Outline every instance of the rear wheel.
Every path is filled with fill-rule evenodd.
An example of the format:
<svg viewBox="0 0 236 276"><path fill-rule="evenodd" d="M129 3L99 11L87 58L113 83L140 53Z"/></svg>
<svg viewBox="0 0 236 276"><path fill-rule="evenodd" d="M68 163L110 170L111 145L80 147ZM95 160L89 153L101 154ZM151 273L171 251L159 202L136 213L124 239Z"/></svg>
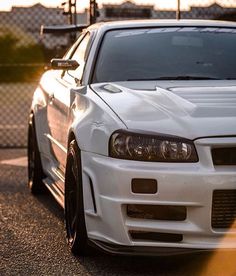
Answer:
<svg viewBox="0 0 236 276"><path fill-rule="evenodd" d="M65 188L65 216L67 236L68 243L71 250L73 254L82 256L88 254L87 236L87 232L85 222L83 195L82 179L80 151L74 139L70 144L67 157L66 173Z"/></svg>
<svg viewBox="0 0 236 276"><path fill-rule="evenodd" d="M41 161L36 135L34 121L33 114L31 114L30 117L28 128L28 147L27 145L28 151L28 185L30 189L31 192L36 195L42 193L46 191L46 188L42 181L44 177Z"/></svg>

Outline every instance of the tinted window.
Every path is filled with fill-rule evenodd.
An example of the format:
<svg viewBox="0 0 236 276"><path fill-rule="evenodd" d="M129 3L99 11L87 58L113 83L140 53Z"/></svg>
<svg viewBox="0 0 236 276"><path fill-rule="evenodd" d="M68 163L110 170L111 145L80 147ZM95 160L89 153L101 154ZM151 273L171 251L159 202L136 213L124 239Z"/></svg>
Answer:
<svg viewBox="0 0 236 276"><path fill-rule="evenodd" d="M119 30L107 32L104 38L97 62L93 79L93 82L103 82L150 79L206 79L210 78L217 79L227 79L229 78L236 79L236 28L189 28L191 27L175 28L170 27L168 28L142 29L130 30Z"/></svg>

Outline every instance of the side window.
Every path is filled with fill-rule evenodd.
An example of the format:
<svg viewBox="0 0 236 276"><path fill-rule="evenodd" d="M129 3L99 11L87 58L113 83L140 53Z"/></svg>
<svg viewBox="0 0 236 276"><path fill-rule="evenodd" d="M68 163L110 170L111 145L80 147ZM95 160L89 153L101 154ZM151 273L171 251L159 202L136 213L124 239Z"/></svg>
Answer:
<svg viewBox="0 0 236 276"><path fill-rule="evenodd" d="M84 36L84 34L80 34L80 35L77 39L76 43L74 44L68 49L63 58L65 59L69 59L71 55L74 51L74 50L76 47L76 45L80 44L80 43Z"/></svg>
<svg viewBox="0 0 236 276"><path fill-rule="evenodd" d="M79 67L74 71L70 71L70 75L80 80L81 80L85 64L87 56L87 51L89 47L90 43L90 37L91 37L90 33L87 33L84 37L80 44L79 44L77 48L73 54L70 58L75 60L79 63Z"/></svg>

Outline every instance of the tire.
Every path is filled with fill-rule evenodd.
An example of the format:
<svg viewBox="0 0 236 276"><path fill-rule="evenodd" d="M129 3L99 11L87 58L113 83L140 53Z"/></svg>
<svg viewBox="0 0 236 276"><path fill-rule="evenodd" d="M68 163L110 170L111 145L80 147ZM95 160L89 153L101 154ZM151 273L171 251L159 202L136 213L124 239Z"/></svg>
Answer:
<svg viewBox="0 0 236 276"><path fill-rule="evenodd" d="M84 256L88 254L88 240L86 226L85 222L84 207L83 196L82 175L81 164L80 151L77 145L75 139L70 143L67 158L66 172L65 179L65 216L67 237L67 241L71 251L75 255Z"/></svg>
<svg viewBox="0 0 236 276"><path fill-rule="evenodd" d="M33 114L30 115L30 116L28 128L28 147L27 145L28 153L28 185L31 192L31 193L35 195L43 193L46 191L46 188L42 181L45 176L44 175L42 167L40 155L39 151L38 146L35 129Z"/></svg>

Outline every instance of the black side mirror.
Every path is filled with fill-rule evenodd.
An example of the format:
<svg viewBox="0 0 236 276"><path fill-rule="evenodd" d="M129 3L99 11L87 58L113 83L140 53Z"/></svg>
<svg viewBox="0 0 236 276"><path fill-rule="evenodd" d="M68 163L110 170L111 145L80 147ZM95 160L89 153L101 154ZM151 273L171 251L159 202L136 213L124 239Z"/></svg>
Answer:
<svg viewBox="0 0 236 276"><path fill-rule="evenodd" d="M52 59L51 62L51 68L55 70L75 70L79 67L79 63L75 60L72 60L68 59L70 60L60 59Z"/></svg>

